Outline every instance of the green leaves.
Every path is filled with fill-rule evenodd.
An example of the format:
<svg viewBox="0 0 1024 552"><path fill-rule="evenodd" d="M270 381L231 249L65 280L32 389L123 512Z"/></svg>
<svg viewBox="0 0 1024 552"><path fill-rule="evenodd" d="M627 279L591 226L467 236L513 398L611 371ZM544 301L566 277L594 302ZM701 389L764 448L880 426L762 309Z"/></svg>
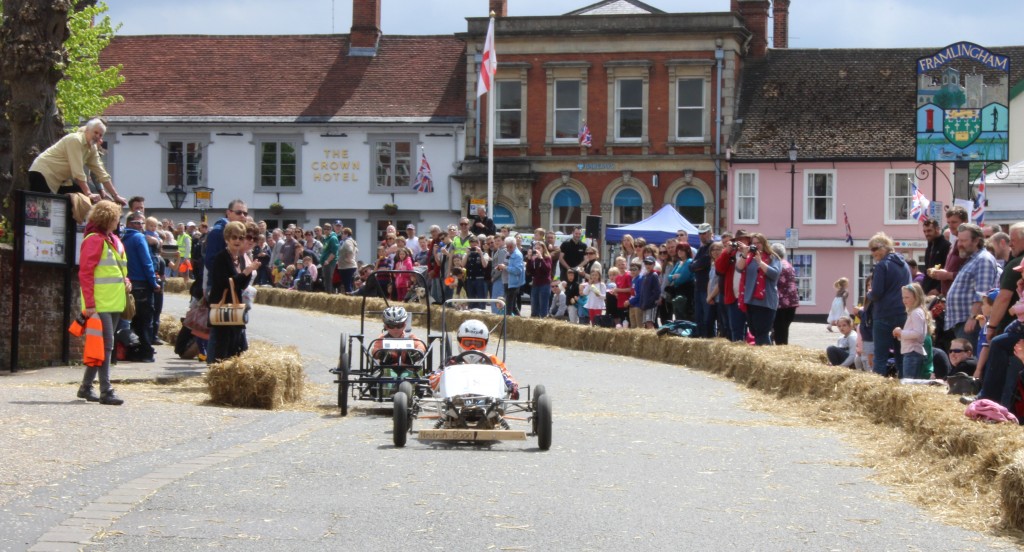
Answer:
<svg viewBox="0 0 1024 552"><path fill-rule="evenodd" d="M121 65L101 69L99 62L99 55L120 28L120 24L113 26L109 17L104 15L108 9L106 3L100 2L95 6L88 6L71 14L68 21L70 32L65 44L68 55L67 65L64 69L65 76L57 85L57 103L68 126L77 126L83 121L100 115L110 106L124 100L121 95L107 95L108 91L112 90L125 80L120 73Z"/></svg>

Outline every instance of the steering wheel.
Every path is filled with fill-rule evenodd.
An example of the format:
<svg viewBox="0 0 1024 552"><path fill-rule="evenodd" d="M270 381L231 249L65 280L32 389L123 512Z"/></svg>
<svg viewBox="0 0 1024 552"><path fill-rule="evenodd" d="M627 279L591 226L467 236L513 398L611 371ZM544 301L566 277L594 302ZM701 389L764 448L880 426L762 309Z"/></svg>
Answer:
<svg viewBox="0 0 1024 552"><path fill-rule="evenodd" d="M450 363L455 364L459 364L472 363L494 365L490 357L484 352L473 350L467 350L450 359ZM474 356L479 358L482 362L476 362L468 360Z"/></svg>

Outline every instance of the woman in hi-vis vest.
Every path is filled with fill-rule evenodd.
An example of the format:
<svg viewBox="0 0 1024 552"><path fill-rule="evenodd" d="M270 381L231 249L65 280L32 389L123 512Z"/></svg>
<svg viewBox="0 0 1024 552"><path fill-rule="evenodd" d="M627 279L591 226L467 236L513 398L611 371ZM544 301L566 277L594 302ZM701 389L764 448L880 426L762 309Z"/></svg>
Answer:
<svg viewBox="0 0 1024 552"><path fill-rule="evenodd" d="M110 365L114 344L114 331L126 304L126 295L131 285L127 277L127 266L124 248L120 240L114 233L118 226L122 208L116 203L104 200L95 204L90 211L80 252L79 280L81 289L82 307L85 318L97 317L102 324L103 363L98 366L86 366L84 378L76 396L93 402L110 405L121 405L124 401L116 396L110 382ZM93 380L99 376L101 394L97 396L93 390ZM87 343L92 332L96 332L95 324L89 324L86 330Z"/></svg>

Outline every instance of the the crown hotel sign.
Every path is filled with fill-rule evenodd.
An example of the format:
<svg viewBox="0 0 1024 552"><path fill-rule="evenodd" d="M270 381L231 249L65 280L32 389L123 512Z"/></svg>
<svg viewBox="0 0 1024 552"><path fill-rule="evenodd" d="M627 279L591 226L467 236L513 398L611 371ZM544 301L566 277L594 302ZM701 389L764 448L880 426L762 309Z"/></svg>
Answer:
<svg viewBox="0 0 1024 552"><path fill-rule="evenodd" d="M1010 61L1007 56L992 52L971 42L960 42L948 46L931 55L919 58L916 63L917 93L916 126L916 157L918 162L983 162L1008 160L1009 128L1009 83Z"/></svg>

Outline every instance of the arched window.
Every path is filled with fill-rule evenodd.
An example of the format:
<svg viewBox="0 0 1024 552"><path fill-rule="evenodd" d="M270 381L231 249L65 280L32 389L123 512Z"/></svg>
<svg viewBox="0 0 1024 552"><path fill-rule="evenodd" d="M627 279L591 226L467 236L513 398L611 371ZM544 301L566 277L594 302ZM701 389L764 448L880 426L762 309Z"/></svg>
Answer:
<svg viewBox="0 0 1024 552"><path fill-rule="evenodd" d="M614 207L612 224L631 224L642 220L642 198L639 192L631 188L627 188L616 193L613 202Z"/></svg>
<svg viewBox="0 0 1024 552"><path fill-rule="evenodd" d="M496 228L506 225L513 227L515 226L515 217L511 210L501 205L495 205L493 212L493 220Z"/></svg>
<svg viewBox="0 0 1024 552"><path fill-rule="evenodd" d="M573 228L582 225L581 200L577 192L569 188L563 188L555 194L552 201L551 226L551 230L566 233L571 233Z"/></svg>
<svg viewBox="0 0 1024 552"><path fill-rule="evenodd" d="M688 188L681 191L676 197L675 205L679 213L690 222L695 225L705 222L705 202L703 194L695 188Z"/></svg>

